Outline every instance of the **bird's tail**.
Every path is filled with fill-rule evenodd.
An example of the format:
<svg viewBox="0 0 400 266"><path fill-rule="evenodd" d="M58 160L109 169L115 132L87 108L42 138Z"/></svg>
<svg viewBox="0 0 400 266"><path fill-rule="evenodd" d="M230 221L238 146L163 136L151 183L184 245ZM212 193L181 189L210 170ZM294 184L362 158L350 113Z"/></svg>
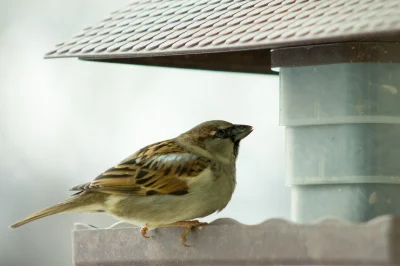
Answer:
<svg viewBox="0 0 400 266"><path fill-rule="evenodd" d="M87 212L100 211L98 202L92 193L82 193L67 200L42 210L31 215L9 226L10 228L14 229L23 225L41 218L60 213L69 212Z"/></svg>

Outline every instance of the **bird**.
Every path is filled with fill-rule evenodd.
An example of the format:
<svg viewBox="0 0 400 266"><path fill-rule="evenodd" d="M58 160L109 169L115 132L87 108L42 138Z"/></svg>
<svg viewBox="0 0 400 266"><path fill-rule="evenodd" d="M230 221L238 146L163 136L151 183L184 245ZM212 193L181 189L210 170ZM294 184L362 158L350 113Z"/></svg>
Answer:
<svg viewBox="0 0 400 266"><path fill-rule="evenodd" d="M37 212L13 224L10 228L16 228L41 218L60 213L95 212L105 212L122 222L126 222L141 227L140 232L144 238L149 238L146 231L162 227L176 226L185 228L180 238L183 245L187 246L186 237L192 228L208 224L195 219L202 218L224 209L230 201L236 186L236 162L238 155L240 142L253 131L253 127L248 125L233 124L222 120L212 120L200 124L174 138L162 141L146 146L97 176L93 181L73 187L71 191L75 192L67 200Z"/></svg>

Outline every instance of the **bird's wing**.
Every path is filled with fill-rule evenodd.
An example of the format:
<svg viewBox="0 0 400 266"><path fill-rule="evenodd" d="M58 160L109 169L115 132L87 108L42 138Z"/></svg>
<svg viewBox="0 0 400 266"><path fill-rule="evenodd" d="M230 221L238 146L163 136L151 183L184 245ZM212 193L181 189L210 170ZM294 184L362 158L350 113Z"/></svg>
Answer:
<svg viewBox="0 0 400 266"><path fill-rule="evenodd" d="M155 194L183 195L188 193L188 182L193 178L197 176L208 167L209 160L200 156L186 152L172 140L168 140L147 146L103 173L91 182L83 185L77 186L70 190L81 191L95 190L107 193L116 194L157 195Z"/></svg>

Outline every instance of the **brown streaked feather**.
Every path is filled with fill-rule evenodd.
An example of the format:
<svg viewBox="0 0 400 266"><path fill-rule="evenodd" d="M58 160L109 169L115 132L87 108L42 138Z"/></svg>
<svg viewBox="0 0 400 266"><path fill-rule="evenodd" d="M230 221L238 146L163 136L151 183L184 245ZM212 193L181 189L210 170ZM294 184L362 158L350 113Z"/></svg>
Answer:
<svg viewBox="0 0 400 266"><path fill-rule="evenodd" d="M87 183L84 184L78 185L70 189L70 191L82 191L88 189L90 186L91 182Z"/></svg>
<svg viewBox="0 0 400 266"><path fill-rule="evenodd" d="M188 193L188 189L187 182L192 178L198 175L208 167L209 159L193 154L187 152L180 147L172 140L168 140L150 145L140 150L117 165L109 169L97 177L96 179L89 183L77 186L71 189L75 191L86 191L91 190L114 194L154 195L159 194L183 195Z"/></svg>

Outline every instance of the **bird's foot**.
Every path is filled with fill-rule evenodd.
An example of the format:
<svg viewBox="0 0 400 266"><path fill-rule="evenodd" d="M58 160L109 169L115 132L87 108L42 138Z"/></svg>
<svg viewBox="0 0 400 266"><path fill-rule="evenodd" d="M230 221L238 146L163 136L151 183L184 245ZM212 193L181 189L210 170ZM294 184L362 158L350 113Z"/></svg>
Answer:
<svg viewBox="0 0 400 266"><path fill-rule="evenodd" d="M146 226L145 226L141 228L140 231L141 235L145 238L149 238L151 237L147 235L147 231L150 229Z"/></svg>
<svg viewBox="0 0 400 266"><path fill-rule="evenodd" d="M171 224L163 225L164 226L172 226L185 227L185 229L182 234L180 238L182 244L187 247L190 247L189 243L188 245L186 237L192 228L197 227L198 227L209 224L205 222L201 222L197 220L192 220L190 221L179 221Z"/></svg>

